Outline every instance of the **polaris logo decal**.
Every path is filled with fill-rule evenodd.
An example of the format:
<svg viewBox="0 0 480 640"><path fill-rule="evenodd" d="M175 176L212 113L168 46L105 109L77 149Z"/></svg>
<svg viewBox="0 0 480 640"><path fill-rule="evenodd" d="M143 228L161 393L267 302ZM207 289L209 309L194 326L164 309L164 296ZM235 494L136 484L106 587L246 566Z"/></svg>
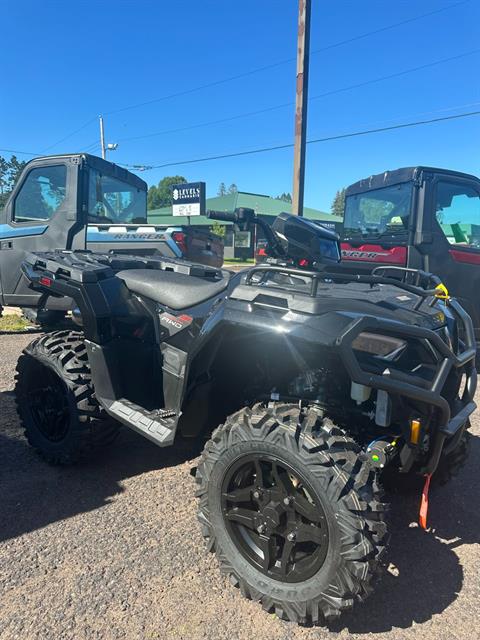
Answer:
<svg viewBox="0 0 480 640"><path fill-rule="evenodd" d="M166 312L159 315L159 319L162 326L168 330L170 336L171 336L184 329L188 327L193 322L193 318L191 316L184 314L177 316Z"/></svg>

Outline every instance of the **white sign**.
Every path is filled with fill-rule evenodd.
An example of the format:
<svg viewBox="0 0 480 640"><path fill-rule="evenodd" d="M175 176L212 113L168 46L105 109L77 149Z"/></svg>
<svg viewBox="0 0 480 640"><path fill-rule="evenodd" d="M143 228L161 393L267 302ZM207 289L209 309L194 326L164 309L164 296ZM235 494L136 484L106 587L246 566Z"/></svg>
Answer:
<svg viewBox="0 0 480 640"><path fill-rule="evenodd" d="M172 212L174 216L195 216L204 215L205 211L205 183L201 182L197 183L189 183L172 185Z"/></svg>
<svg viewBox="0 0 480 640"><path fill-rule="evenodd" d="M175 201L172 206L174 216L194 216L201 215L200 207L200 203L180 204L175 204Z"/></svg>

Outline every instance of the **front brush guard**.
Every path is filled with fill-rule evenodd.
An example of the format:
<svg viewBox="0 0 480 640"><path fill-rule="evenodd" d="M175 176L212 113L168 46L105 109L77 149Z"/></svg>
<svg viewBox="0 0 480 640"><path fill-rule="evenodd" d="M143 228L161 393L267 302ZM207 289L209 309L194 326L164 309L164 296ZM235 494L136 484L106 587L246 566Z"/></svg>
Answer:
<svg viewBox="0 0 480 640"><path fill-rule="evenodd" d="M445 343L438 334L429 329L372 317L365 317L352 321L336 342L341 359L352 381L372 388L379 389L436 407L440 413L440 426L437 430L427 463L421 471L424 474L432 474L436 470L446 439L454 437L477 407L473 400L477 383L477 372L475 366L476 347L472 322L468 315L456 300L450 299L449 306L457 320L463 326L465 334L465 350L455 354ZM394 333L396 337L413 338L427 340L436 351L440 358L431 383L424 386L419 386L414 376L402 372L401 376L395 377L395 372L390 372L391 375L380 375L369 372L362 368L355 354L352 344L357 336L365 331ZM444 385L452 368L465 367L466 382L458 410L452 417L450 405L441 394Z"/></svg>

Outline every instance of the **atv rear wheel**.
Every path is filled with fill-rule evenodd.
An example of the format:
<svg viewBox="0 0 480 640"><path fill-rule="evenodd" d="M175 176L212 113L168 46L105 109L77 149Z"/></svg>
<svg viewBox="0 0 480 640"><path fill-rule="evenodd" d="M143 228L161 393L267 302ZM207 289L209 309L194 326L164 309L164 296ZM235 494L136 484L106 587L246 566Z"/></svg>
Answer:
<svg viewBox="0 0 480 640"><path fill-rule="evenodd" d="M386 526L383 519L384 505L380 502L375 473L354 441L328 420L322 419L313 407L302 414L297 405L277 404L268 407L258 404L233 415L214 432L201 457L196 474L197 495L200 499L198 516L209 550L216 553L222 570L246 597L259 601L267 611L276 613L279 617L302 623L317 622L322 618L333 618L369 594L371 580L385 546Z"/></svg>
<svg viewBox="0 0 480 640"><path fill-rule="evenodd" d="M51 330L60 328L67 323L66 315L64 311L40 309L24 308L23 307L22 312L24 318L31 323L40 327L45 330Z"/></svg>
<svg viewBox="0 0 480 640"><path fill-rule="evenodd" d="M75 331L58 331L36 339L23 352L18 361L15 392L18 413L28 441L47 462L54 464L71 464L112 442L118 433L119 425L107 416L96 400L91 380L90 369L82 334Z"/></svg>

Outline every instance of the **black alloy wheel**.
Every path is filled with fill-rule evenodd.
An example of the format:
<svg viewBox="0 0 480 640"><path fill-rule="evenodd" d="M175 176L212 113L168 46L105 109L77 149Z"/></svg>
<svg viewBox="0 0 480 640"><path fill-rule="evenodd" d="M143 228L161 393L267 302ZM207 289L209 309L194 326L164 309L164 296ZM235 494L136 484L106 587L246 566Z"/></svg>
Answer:
<svg viewBox="0 0 480 640"><path fill-rule="evenodd" d="M45 438L51 442L59 442L65 437L68 431L70 422L67 389L64 383L52 370L42 366L39 371L40 375L31 375L29 379L26 394L26 406L36 427Z"/></svg>
<svg viewBox="0 0 480 640"><path fill-rule="evenodd" d="M88 357L83 336L80 332L64 330L43 335L30 343L18 360L15 391L17 410L28 441L46 461L52 464L71 464L84 459L112 443L118 432L119 424L109 418L98 403L93 386Z"/></svg>
<svg viewBox="0 0 480 640"><path fill-rule="evenodd" d="M381 501L376 471L355 441L314 406L300 409L297 404L259 403L230 415L222 426L214 431L201 456L195 475L199 505L198 517L208 549L216 554L221 570L245 597L261 603L266 611L273 612L280 618L303 623L314 623L333 618L368 596L386 544L385 506Z"/></svg>
<svg viewBox="0 0 480 640"><path fill-rule="evenodd" d="M320 501L306 481L285 462L276 457L250 455L238 459L227 472L222 487L222 510L226 525L238 549L251 564L269 577L291 583L305 581L318 572L324 562L327 553L329 540L327 519Z"/></svg>

